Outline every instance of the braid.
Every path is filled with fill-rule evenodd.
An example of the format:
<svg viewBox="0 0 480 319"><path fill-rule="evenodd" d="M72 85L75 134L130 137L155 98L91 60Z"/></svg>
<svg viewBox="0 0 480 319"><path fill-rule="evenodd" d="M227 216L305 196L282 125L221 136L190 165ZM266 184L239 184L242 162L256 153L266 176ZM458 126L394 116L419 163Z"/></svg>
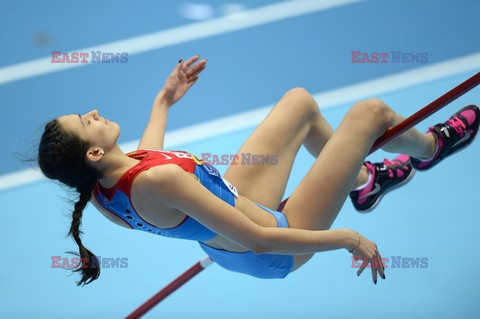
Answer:
<svg viewBox="0 0 480 319"><path fill-rule="evenodd" d="M70 229L68 235L69 235L73 236L76 242L80 245L81 243L79 236L82 233L79 229L81 225L81 220L83 212L83 210L86 206L88 202L90 199L90 195L88 195L80 193L80 197L78 202L76 202L74 206L74 210L72 214L72 221ZM78 241L77 239L78 236Z"/></svg>
<svg viewBox="0 0 480 319"><path fill-rule="evenodd" d="M82 193L81 191L79 200L75 203L72 215L72 223L68 235L72 236L79 248L80 263L78 268L73 272L81 272L82 278L77 283L78 286L88 284L98 278L100 274L100 270L98 260L92 252L83 246L80 235L84 233L80 229L83 211L91 197L91 191L87 191Z"/></svg>
<svg viewBox="0 0 480 319"><path fill-rule="evenodd" d="M41 169L45 176L51 179L58 180L68 186L75 189L79 194L79 200L75 203L72 218L71 226L68 235L73 237L79 248L79 253L73 253L80 256L79 268L75 269L74 272L81 272L81 278L76 285L83 285L88 284L97 279L100 274L100 270L98 260L93 253L82 244L81 237L82 232L80 229L83 212L91 197L92 192L100 176L100 172L86 162L85 155L89 147L88 143L77 136L64 130L57 120L53 120L46 124L39 146L39 151L38 162Z"/></svg>

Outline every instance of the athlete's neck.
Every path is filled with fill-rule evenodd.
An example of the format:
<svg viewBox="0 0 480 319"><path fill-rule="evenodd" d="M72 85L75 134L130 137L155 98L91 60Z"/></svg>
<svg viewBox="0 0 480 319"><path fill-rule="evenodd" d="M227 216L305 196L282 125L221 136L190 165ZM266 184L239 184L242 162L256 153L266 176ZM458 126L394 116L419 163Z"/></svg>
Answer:
<svg viewBox="0 0 480 319"><path fill-rule="evenodd" d="M102 186L106 188L110 188L114 186L117 182L120 177L129 169L138 163L140 161L127 156L117 144L113 149L109 150L103 157L101 161L97 164L99 169L103 172L103 176L99 181Z"/></svg>

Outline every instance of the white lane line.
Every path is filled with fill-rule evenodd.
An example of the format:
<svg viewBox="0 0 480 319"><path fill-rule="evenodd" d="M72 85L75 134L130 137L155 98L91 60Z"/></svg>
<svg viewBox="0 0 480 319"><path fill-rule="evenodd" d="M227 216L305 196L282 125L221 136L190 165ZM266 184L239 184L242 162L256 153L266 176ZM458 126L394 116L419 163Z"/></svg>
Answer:
<svg viewBox="0 0 480 319"><path fill-rule="evenodd" d="M315 93L314 97L322 109L328 108L370 97L378 96L390 92L463 73L480 70L480 53L475 53L467 56L394 74L328 91ZM164 149L170 149L194 142L257 126L263 120L274 105L272 104L263 107L186 127L166 133ZM20 171L0 176L0 191L34 182L43 179L42 175L35 169L25 169ZM135 140L119 146L126 152L135 150L140 140ZM439 95L445 93L439 91Z"/></svg>
<svg viewBox="0 0 480 319"><path fill-rule="evenodd" d="M364 0L299 0L297 1L286 1L213 19L206 21L129 38L122 40L79 49L69 52L85 52L98 51L114 53L127 52L129 56L174 45L204 38L236 31L320 11L362 1ZM51 57L45 57L0 68L0 85L20 80L82 66L91 65L91 63L51 63Z"/></svg>

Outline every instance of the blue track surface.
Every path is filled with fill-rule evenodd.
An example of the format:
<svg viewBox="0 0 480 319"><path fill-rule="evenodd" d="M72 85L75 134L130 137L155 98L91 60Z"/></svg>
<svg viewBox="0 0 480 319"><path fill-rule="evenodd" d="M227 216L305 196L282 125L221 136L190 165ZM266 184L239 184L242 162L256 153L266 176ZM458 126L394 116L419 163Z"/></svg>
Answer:
<svg viewBox="0 0 480 319"><path fill-rule="evenodd" d="M317 93L480 52L478 15L479 1L412 1L371 1L361 2L130 56L127 64L92 65L0 85L2 105L0 152L0 176L27 167L13 155L17 152L24 154L37 142L46 121L66 113L83 113L95 108L104 116L122 125L121 143L138 139L148 119L152 100L178 59L200 53L209 60L207 69L196 86L169 114L168 131L275 103L288 88L300 86ZM475 190L479 187L480 174L477 169L479 144L474 145L430 171L418 174L409 185L388 195L371 215L359 215L347 202L332 228L353 228L378 243L384 258L428 258L428 268L388 268L386 280L373 285L368 272L357 279L349 255L344 250L318 254L304 267L283 280L260 280L228 272L215 264L151 311L145 318L320 318L361 316L471 318L480 316L477 288L480 277L476 267L480 262L478 248L480 220ZM61 188L50 182L39 182L0 192L1 211L0 238L2 250L0 303L3 318L82 318L86 316L116 318L126 315L202 257L203 253L197 244L129 231L112 224L90 206L85 212L83 222L85 245L102 257L128 257L128 268L104 269L99 280L83 288L75 287L76 276L67 277L68 271L51 268L51 256L65 256L65 251L76 249L76 244L64 237L69 225L70 207ZM178 13L180 3L144 1L130 2L88 2L76 3L27 1L4 4L0 16L2 50L0 67L48 56L52 50L69 51L193 23ZM474 70L379 96L402 115L407 116L474 74ZM352 64L350 52L355 50L370 52L428 52L428 64ZM241 131L176 147L197 154L204 152L234 154L252 131L253 127ZM443 121L459 108L470 103L480 104L480 94L478 89L459 99L418 126L423 132L430 125ZM314 160L302 149L292 172L287 193L291 193ZM354 100L323 111L327 120L336 127ZM272 4L276 1L239 2L251 9ZM216 18L223 1L203 1L213 7ZM389 155L378 151L369 159L380 160ZM227 167L218 166L222 174Z"/></svg>

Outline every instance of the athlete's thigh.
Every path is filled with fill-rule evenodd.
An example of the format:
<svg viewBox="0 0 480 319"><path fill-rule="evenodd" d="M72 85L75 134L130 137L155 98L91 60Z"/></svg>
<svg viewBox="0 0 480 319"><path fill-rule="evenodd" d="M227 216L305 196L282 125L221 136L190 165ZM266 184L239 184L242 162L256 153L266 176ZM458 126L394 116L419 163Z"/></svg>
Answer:
<svg viewBox="0 0 480 319"><path fill-rule="evenodd" d="M297 228L315 230L329 229L336 218L344 202L352 188L367 154L375 140L390 126L391 117L389 112L382 112L385 108L370 104L358 103L349 111L312 166L290 197L283 210L288 220L290 227Z"/></svg>
<svg viewBox="0 0 480 319"><path fill-rule="evenodd" d="M231 164L223 176L236 187L241 195L245 196L254 201L275 210L282 199L295 157L309 130L309 122L315 114L308 98L306 91L299 89L294 89L285 94L260 125L254 131L239 149L237 165ZM270 156L269 161L261 165L254 165L252 157L257 155ZM251 158L250 164L246 161L242 161L242 156Z"/></svg>

